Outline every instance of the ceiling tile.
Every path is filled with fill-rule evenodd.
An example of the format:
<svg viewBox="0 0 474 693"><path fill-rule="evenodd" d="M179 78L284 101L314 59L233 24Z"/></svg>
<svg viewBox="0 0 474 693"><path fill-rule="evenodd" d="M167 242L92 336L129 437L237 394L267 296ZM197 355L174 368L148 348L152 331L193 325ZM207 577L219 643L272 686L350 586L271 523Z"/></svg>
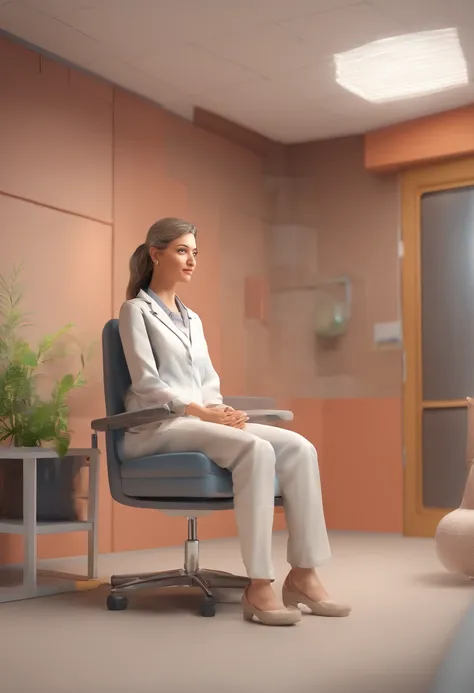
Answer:
<svg viewBox="0 0 474 693"><path fill-rule="evenodd" d="M174 86L160 79L154 78L147 74L125 63L115 59L108 60L99 60L88 68L96 74L113 83L124 88L146 97L152 99L158 103L163 103L166 101L183 99L183 92Z"/></svg>
<svg viewBox="0 0 474 693"><path fill-rule="evenodd" d="M171 38L179 45L185 42L191 42L197 37L211 37L216 34L232 32L239 29L244 31L248 29L250 20L249 15L242 11L238 3L225 0L202 0L190 2L186 0L112 0L99 0L74 10L59 6L56 12L68 23L87 34L139 55L151 54L164 41ZM42 0L32 0L37 3Z"/></svg>
<svg viewBox="0 0 474 693"><path fill-rule="evenodd" d="M130 4L130 0L23 0L24 4L28 5L60 19L65 18L75 11L103 6L103 5L118 6L126 4Z"/></svg>
<svg viewBox="0 0 474 693"><path fill-rule="evenodd" d="M203 39L199 37L194 41L195 45L206 48L209 52L255 71L266 77L272 77L295 68L307 66L316 60L314 49L309 43L305 43L276 24L270 24L262 27L251 29L243 35L223 35L209 39Z"/></svg>
<svg viewBox="0 0 474 693"><path fill-rule="evenodd" d="M17 1L0 8L0 28L44 50L54 54L79 66L86 67L92 62L108 55L107 50L97 41L66 25L54 18Z"/></svg>
<svg viewBox="0 0 474 693"><path fill-rule="evenodd" d="M198 97L197 105L228 118L232 119L242 125L273 138L281 140L281 133L287 131L287 127L292 125L297 129L299 124L311 121L314 127L316 121L321 121L332 116L301 98L295 99L287 92L281 90L278 85L269 81L265 83L254 82L240 85L234 88L223 90L216 94Z"/></svg>
<svg viewBox="0 0 474 693"><path fill-rule="evenodd" d="M150 0L134 0L133 4L124 0L117 0L113 3L109 0L102 0L101 4L91 2L86 6L73 10L61 12L61 20L77 30L103 43L110 49L120 54L123 59L150 54L155 48L158 43L166 37L160 19L160 11L164 0L157 0L150 6ZM159 37L162 32L164 37Z"/></svg>
<svg viewBox="0 0 474 693"><path fill-rule="evenodd" d="M406 32L410 32L455 27L459 28L464 26L468 23L472 24L474 20L474 3L468 0L398 0L394 3L390 0L371 0L375 7L401 24Z"/></svg>
<svg viewBox="0 0 474 693"><path fill-rule="evenodd" d="M88 0L45 0L45 8L50 7L50 12L90 35L110 41L120 42L123 48L131 42L140 46L140 51L153 47L163 38L173 35L176 40L195 43L197 38L204 42L227 35L240 35L255 27L328 9L352 4L361 0L270 0L193 0ZM27 0L41 6L43 0Z"/></svg>
<svg viewBox="0 0 474 693"><path fill-rule="evenodd" d="M256 111L265 106L270 106L276 111L301 107L307 104L302 93L292 88L288 85L288 89L281 89L281 85L277 81L258 79L209 93L196 95L196 104L203 107L213 107L217 106L229 109L244 109L250 111ZM293 106L298 101L299 105Z"/></svg>
<svg viewBox="0 0 474 693"><path fill-rule="evenodd" d="M335 53L342 52L381 38L400 34L402 30L401 25L394 19L389 17L369 2L361 2L357 4L332 10L297 19L282 22L281 26L299 38L310 43L318 55L331 55Z"/></svg>
<svg viewBox="0 0 474 693"><path fill-rule="evenodd" d="M194 39L197 32L204 31L204 38L230 33L237 34L250 28L322 12L332 9L359 3L359 0L237 0L175 0L177 6L185 7L185 13L180 13L185 24L191 19L195 28Z"/></svg>
<svg viewBox="0 0 474 693"><path fill-rule="evenodd" d="M325 102L329 104L332 99L345 92L335 80L335 67L332 59L321 59L319 62L304 68L296 69L289 71L281 71L277 76L261 85L260 90L264 95L273 94L281 101L289 100L307 105L314 104L320 106ZM254 98L258 104L259 94L256 90ZM218 92L215 97L225 98L225 95ZM363 101L354 96L355 101Z"/></svg>
<svg viewBox="0 0 474 693"><path fill-rule="evenodd" d="M179 84L180 88L190 94L199 94L255 79L261 76L246 68L213 55L203 50L188 44L176 45L171 42L167 45L161 44L155 54L144 59L137 60L136 66L153 76L162 77L169 82Z"/></svg>

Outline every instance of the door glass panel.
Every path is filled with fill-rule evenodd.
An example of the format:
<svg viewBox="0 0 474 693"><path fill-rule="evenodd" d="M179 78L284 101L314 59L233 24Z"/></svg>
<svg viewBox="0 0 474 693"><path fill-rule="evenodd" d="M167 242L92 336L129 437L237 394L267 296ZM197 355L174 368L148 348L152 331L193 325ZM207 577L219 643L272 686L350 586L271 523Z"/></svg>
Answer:
<svg viewBox="0 0 474 693"><path fill-rule="evenodd" d="M432 409L423 411L422 430L423 488L423 506L429 508L454 508L459 507L465 485L467 472L466 446L467 432L467 408L460 409Z"/></svg>
<svg viewBox="0 0 474 693"><path fill-rule="evenodd" d="M421 201L422 348L423 378L423 400L442 401L474 396L474 186L425 194Z"/></svg>

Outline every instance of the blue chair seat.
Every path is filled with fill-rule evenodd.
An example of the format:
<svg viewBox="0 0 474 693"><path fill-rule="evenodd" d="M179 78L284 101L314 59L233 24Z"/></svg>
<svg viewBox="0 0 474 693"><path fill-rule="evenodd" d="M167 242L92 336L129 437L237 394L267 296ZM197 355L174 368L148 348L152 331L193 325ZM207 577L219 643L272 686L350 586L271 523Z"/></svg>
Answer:
<svg viewBox="0 0 474 693"><path fill-rule="evenodd" d="M120 467L123 492L128 496L138 498L229 499L233 499L232 480L230 472L218 466L202 453L194 452L162 454L149 456L123 462ZM275 497L280 495L278 482L275 478Z"/></svg>

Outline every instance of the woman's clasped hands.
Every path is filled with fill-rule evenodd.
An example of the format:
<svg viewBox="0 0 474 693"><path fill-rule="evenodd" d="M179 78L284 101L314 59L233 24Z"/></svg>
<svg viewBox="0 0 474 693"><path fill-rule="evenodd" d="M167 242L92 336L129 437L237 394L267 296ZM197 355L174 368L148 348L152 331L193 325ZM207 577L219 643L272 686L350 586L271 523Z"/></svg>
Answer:
<svg viewBox="0 0 474 693"><path fill-rule="evenodd" d="M190 403L186 408L185 415L196 417L207 423L213 423L223 425L242 430L249 419L246 412L238 410L226 405L221 405L204 407L195 403Z"/></svg>
<svg viewBox="0 0 474 693"><path fill-rule="evenodd" d="M240 429L245 428L245 425L249 419L248 415L243 411L237 410L224 404L219 404L216 406L203 407L202 404L196 404L192 401L186 408L185 412L186 416L194 416L208 423L215 423Z"/></svg>
<svg viewBox="0 0 474 693"><path fill-rule="evenodd" d="M223 425L239 429L243 429L249 418L246 412L241 411L225 405L222 406L207 408L208 416L210 418L205 418L206 421Z"/></svg>

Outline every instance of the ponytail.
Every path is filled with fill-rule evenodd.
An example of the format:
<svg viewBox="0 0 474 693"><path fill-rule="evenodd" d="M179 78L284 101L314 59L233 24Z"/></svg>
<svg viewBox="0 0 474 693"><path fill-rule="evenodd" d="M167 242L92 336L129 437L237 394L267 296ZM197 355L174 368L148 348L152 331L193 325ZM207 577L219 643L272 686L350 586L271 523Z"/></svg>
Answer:
<svg viewBox="0 0 474 693"><path fill-rule="evenodd" d="M147 288L151 280L153 271L153 263L149 253L149 246L145 243L141 243L136 249L131 257L129 264L130 273L130 277L126 292L126 299L129 300L137 297L140 290Z"/></svg>

